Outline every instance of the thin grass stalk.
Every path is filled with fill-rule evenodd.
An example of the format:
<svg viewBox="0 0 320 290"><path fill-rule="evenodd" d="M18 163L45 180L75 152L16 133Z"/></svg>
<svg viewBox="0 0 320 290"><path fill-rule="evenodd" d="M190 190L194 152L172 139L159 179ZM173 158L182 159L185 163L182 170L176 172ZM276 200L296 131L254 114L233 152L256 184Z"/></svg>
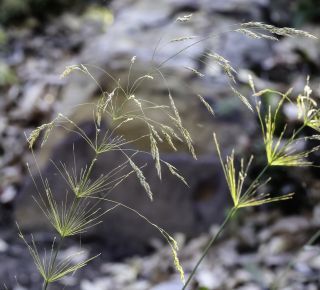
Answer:
<svg viewBox="0 0 320 290"><path fill-rule="evenodd" d="M209 250L219 237L236 212L237 212L238 208L234 207L233 207L228 214L223 222L220 226L218 231L210 240L204 250L203 253L195 266L192 271L182 289L183 290L187 289L187 287L190 283L203 260L206 256L207 255Z"/></svg>
<svg viewBox="0 0 320 290"><path fill-rule="evenodd" d="M217 240L232 218L237 212L239 208L235 206L230 211L220 226L218 231L210 240L204 250L203 253L193 269L182 289L182 290L186 290L191 281L196 273L201 263L208 253L209 250ZM251 189L259 180L265 173L268 170L270 166L268 163L261 171L255 179L254 179L249 187L245 192L241 198L241 199L249 194Z"/></svg>
<svg viewBox="0 0 320 290"><path fill-rule="evenodd" d="M57 246L55 249L55 250L52 262L50 266L50 269L53 270L55 266L57 259L58 253L59 253L65 237L61 236ZM97 160L97 158L98 154L96 154L92 161L90 165L87 173L85 177L85 180L89 180L87 179L89 178L95 163ZM76 207L78 202L80 202L81 198L76 198L75 202L71 204L72 205L71 212L75 206ZM49 286L50 283L47 281L45 281L43 288L43 290L47 290Z"/></svg>
<svg viewBox="0 0 320 290"><path fill-rule="evenodd" d="M52 262L50 266L50 269L54 269L58 254L60 251L64 238L65 237L61 237L59 241L55 250L54 256ZM47 281L45 281L43 288L43 290L47 290L49 285L49 282Z"/></svg>

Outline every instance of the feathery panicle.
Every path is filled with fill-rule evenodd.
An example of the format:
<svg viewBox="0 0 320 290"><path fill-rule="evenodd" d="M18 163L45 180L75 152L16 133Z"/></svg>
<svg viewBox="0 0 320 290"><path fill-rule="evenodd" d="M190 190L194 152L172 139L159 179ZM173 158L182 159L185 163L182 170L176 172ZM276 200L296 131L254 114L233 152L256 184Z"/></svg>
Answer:
<svg viewBox="0 0 320 290"><path fill-rule="evenodd" d="M125 170L127 166L127 162L124 162L110 171L106 174L102 174L94 180L88 177L88 173L90 173L90 168L86 167L81 169L79 175L74 167L68 171L66 164L61 164L62 170L54 163L54 165L57 169L63 178L69 186L71 190L77 198L86 198L86 197L98 195L98 194L108 192L123 181L126 178L130 175L130 172L126 174L120 174ZM94 159L92 165L94 162L98 159Z"/></svg>
<svg viewBox="0 0 320 290"><path fill-rule="evenodd" d="M39 272L43 279L47 283L52 283L61 279L69 274L71 274L84 267L91 261L99 256L99 255L90 258L76 264L73 263L74 258L82 254L82 252L78 252L66 257L61 261L55 264L55 255L54 250L55 244L55 240L53 241L50 253L49 255L45 254L44 257L41 257L35 241L33 236L31 236L31 244L29 244L19 228L18 226L19 232L19 236L26 245L30 253Z"/></svg>
<svg viewBox="0 0 320 290"><path fill-rule="evenodd" d="M100 217L106 213L101 211L101 208L96 208L96 204L91 204L87 201L83 199L75 199L74 198L72 202L68 202L67 198L59 204L58 204L53 195L51 189L46 181L45 187L46 195L45 197L40 196L40 200L39 201L35 199L35 201L41 209L46 217L53 227L54 227L61 237L65 237L72 236L86 232L90 228L100 223Z"/></svg>
<svg viewBox="0 0 320 290"><path fill-rule="evenodd" d="M284 142L283 137L286 130L286 126L284 126L280 135L277 139L275 135L277 120L277 116L284 102L288 97L291 92L291 88L287 93L283 94L279 92L271 91L272 92L281 95L281 99L278 104L274 113L272 113L271 106L268 107L268 112L264 119L261 115L260 102L257 103L257 111L260 122L262 132L264 141L265 147L268 163L271 166L308 166L313 164L310 162L306 161L306 159L310 154L318 149L317 147L310 150L299 152L295 149L298 141L296 132L290 137L288 141ZM255 94L255 96L261 96L266 93L269 93L271 90L264 90Z"/></svg>
<svg viewBox="0 0 320 290"><path fill-rule="evenodd" d="M279 35L279 36L300 37L305 37L315 39L317 39L317 37L305 31L299 30L293 28L285 27L280 28L272 25L266 24L262 22L248 22L246 23L242 23L241 26L242 27L246 29L257 29L266 31L272 34Z"/></svg>
<svg viewBox="0 0 320 290"><path fill-rule="evenodd" d="M271 198L268 194L257 194L257 190L263 186L269 180L262 184L259 183L259 180L254 181L248 188L245 192L244 187L249 168L253 159L252 155L248 163L245 167L243 158L241 161L241 165L240 170L237 174L234 163L234 152L229 156L227 156L227 160L224 164L221 153L219 144L217 138L215 134L213 134L214 140L223 170L234 205L234 208L240 208L256 206L268 203L290 199L291 199L294 193L290 193L283 196Z"/></svg>

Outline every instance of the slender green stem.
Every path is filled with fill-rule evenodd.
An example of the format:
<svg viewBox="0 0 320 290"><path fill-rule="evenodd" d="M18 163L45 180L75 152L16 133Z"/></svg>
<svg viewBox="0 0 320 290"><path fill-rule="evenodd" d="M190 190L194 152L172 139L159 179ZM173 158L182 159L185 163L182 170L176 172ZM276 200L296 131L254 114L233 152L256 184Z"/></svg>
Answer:
<svg viewBox="0 0 320 290"><path fill-rule="evenodd" d="M238 209L237 207L233 207L219 228L218 232L211 238L204 250L202 255L193 269L182 290L185 290L188 285L189 285L197 270L203 260L207 254L212 245L215 243L228 223L237 211ZM271 165L267 164L253 181L249 187L242 196L241 199L246 197L250 192L252 188L256 183L265 173L269 168L270 166Z"/></svg>
<svg viewBox="0 0 320 290"><path fill-rule="evenodd" d="M64 238L65 237L61 237L58 243L56 248L55 249L52 261L49 270L50 268L50 271L48 274L51 275L51 273L50 272L53 271L54 269L58 254L60 251ZM47 290L49 285L49 282L47 281L45 281L43 288L43 290Z"/></svg>
<svg viewBox="0 0 320 290"><path fill-rule="evenodd" d="M45 281L43 288L43 290L47 290L49 284L48 281Z"/></svg>
<svg viewBox="0 0 320 290"><path fill-rule="evenodd" d="M202 255L198 261L196 265L193 269L187 280L182 289L183 290L185 290L190 283L194 276L198 268L203 260L207 254L212 245L214 244L219 237L226 226L238 209L236 208L232 208L221 225L218 231L210 240L204 250Z"/></svg>

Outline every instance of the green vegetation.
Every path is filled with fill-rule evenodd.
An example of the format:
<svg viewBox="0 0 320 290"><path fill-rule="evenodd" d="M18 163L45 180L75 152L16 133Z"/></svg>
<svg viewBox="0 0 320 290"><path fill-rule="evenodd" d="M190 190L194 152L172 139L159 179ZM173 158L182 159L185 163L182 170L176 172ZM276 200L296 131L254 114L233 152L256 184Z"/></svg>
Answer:
<svg viewBox="0 0 320 290"><path fill-rule="evenodd" d="M33 17L42 20L46 20L47 16L54 15L60 13L64 10L71 9L80 9L85 2L84 0L70 0L66 1L62 0L2 0L0 3L0 24L7 25L13 23L19 23L28 17Z"/></svg>
<svg viewBox="0 0 320 290"><path fill-rule="evenodd" d="M142 151L134 150L134 143L142 139L147 140L151 149L146 153L153 157L155 171L160 179L163 166L168 168L171 173L183 182L187 183L174 166L162 160L160 155L159 144L166 143L176 152L176 143L183 143L188 149L191 155L196 159L196 154L190 134L184 126L165 77L161 70L162 66L176 56L199 42L198 40L173 55L156 67L150 67L150 73L131 79L131 73L137 60L135 56L131 60L127 78L125 85L104 70L105 75L114 85L113 91L104 91L91 72L99 68L88 65L74 65L67 67L61 77L66 77L72 73L81 73L92 79L100 89L101 96L95 104L83 104L93 112L93 122L95 126L95 137L91 138L68 116L58 114L54 120L35 129L28 138L29 146L32 151L37 144L37 140L42 137L42 147L48 141L53 130L58 127L80 136L92 150L94 157L88 165L79 170L74 165L70 170L70 164L55 164L57 170L66 184L69 194L62 202L57 200L54 190L46 179L41 178L42 184L36 186L38 193L34 199L59 237L53 240L50 254L43 259L33 238L29 244L20 230L20 237L26 244L43 279L43 290L47 290L51 284L83 267L97 256L88 259L75 265L71 265L71 257L67 257L62 260L58 259L58 254L65 239L80 235L100 223L103 216L121 206L132 211L158 230L171 247L174 265L184 283L184 272L178 257L178 246L175 240L164 230L132 208L108 197L107 194L130 175L134 174L151 201L154 199L152 189L143 173L143 166L138 166L135 162L135 156ZM248 183L247 176L249 167L253 160L251 156L246 166L242 158L240 170L236 169L234 152L224 162L217 137L214 133L214 141L233 202L233 206L216 234L212 237L188 278L182 289L186 289L207 253L236 213L242 208L262 205L268 203L287 200L293 198L293 193L275 197L261 191L269 180L267 173L269 168L275 166L312 166L306 159L310 153L318 149L318 146L307 151L296 151L295 142L305 141L307 137L301 135L306 127L314 128L314 135L308 138L319 139L320 123L320 111L311 96L311 89L307 83L303 93L297 97L292 97L290 91L283 93L267 89L257 92L253 80L249 77L249 84L253 92L254 100L244 96L238 91L236 78L237 72L226 58L214 52L204 54L206 58L215 61L224 71L231 90L243 103L248 109L248 114L255 114L260 121L261 131L266 153L266 165L253 181ZM307 32L286 27L280 28L258 22L248 22L236 27L233 31L251 38L277 40L277 36L305 37L316 38ZM136 95L137 88L145 82L152 82L159 77L168 91L167 104L155 104ZM296 106L301 127L290 135L289 140L284 140L286 126L278 129L277 117L285 102L289 102ZM92 179L92 171L101 154L107 154L113 151L120 151L126 160L110 172L104 173L97 179ZM146 134L129 139L119 133L119 129L133 122L139 122L145 126ZM275 109L268 105L266 112L261 111L265 93L280 97ZM160 112L165 118L166 122L160 123L152 117L154 111ZM203 97L198 95L198 99L213 116L213 110ZM112 129L108 131L101 126L103 119L107 119ZM204 77L203 73L193 68L186 68L199 77ZM177 19L178 22L188 22L191 18L191 14ZM168 42L183 41L191 37L181 37ZM160 40L154 52L155 55L159 48ZM73 153L76 161L77 147ZM280 131L280 136L275 135Z"/></svg>

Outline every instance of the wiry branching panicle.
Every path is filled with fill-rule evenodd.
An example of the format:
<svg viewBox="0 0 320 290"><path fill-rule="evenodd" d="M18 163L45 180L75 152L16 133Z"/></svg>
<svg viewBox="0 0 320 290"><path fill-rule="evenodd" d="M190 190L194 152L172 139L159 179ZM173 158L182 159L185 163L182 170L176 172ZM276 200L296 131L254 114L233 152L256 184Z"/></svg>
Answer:
<svg viewBox="0 0 320 290"><path fill-rule="evenodd" d="M31 244L27 242L27 241L19 228L19 236L27 246L30 253L38 270L42 277L45 283L52 283L57 281L68 275L73 273L87 265L91 261L99 256L99 255L90 258L78 263L74 264L73 262L75 257L83 255L81 251L73 254L66 257L62 260L58 262L55 261L57 257L54 251L55 245L56 244L55 240L53 241L50 253L48 256L46 252L44 256L40 254L33 236L31 236Z"/></svg>
<svg viewBox="0 0 320 290"><path fill-rule="evenodd" d="M253 159L252 155L246 167L244 164L244 160L241 158L241 166L239 171L237 172L234 162L234 152L226 158L226 163L224 163L221 153L220 148L216 135L214 133L214 140L220 160L229 189L233 202L235 208L251 207L273 202L286 200L292 198L293 193L278 197L269 198L269 194L257 194L257 190L267 182L261 184L258 180L253 181L249 187L244 192L245 183L250 165Z"/></svg>
<svg viewBox="0 0 320 290"><path fill-rule="evenodd" d="M63 178L67 183L74 194L77 198L86 198L92 196L96 196L99 194L106 193L113 189L128 177L132 172L132 171L125 174L121 174L127 167L127 162L124 162L110 171L106 174L101 174L98 178L94 179L90 178L88 174L90 171L90 167L82 168L78 174L75 167L68 171L67 164L61 164L62 170L55 165L58 170ZM95 163L97 159L96 158L92 160L91 167Z"/></svg>
<svg viewBox="0 0 320 290"><path fill-rule="evenodd" d="M298 139L297 132L301 131L302 128L296 132L294 132L288 140L284 141L284 135L286 130L286 126L284 126L278 139L275 135L277 123L277 117L279 112L283 105L284 101L288 99L291 92L291 88L287 93L283 94L282 93L270 90L264 90L259 92L254 95L257 96L261 96L265 94L270 92L275 93L281 96L281 99L278 104L275 112L272 112L271 106L268 107L268 111L265 117L262 116L260 106L261 102L258 102L256 107L259 118L264 140L266 152L268 163L271 166L308 166L313 164L305 159L313 152L319 148L317 147L313 148L310 150L299 152L297 152L297 142L302 140Z"/></svg>
<svg viewBox="0 0 320 290"><path fill-rule="evenodd" d="M99 219L104 213L101 208L97 207L96 204L93 204L83 199L73 199L69 203L67 199L67 195L65 200L58 203L54 197L50 187L46 181L45 193L45 197L40 196L40 201L36 200L37 203L50 223L54 227L61 237L65 237L72 236L86 232L90 228L96 225L101 222Z"/></svg>

